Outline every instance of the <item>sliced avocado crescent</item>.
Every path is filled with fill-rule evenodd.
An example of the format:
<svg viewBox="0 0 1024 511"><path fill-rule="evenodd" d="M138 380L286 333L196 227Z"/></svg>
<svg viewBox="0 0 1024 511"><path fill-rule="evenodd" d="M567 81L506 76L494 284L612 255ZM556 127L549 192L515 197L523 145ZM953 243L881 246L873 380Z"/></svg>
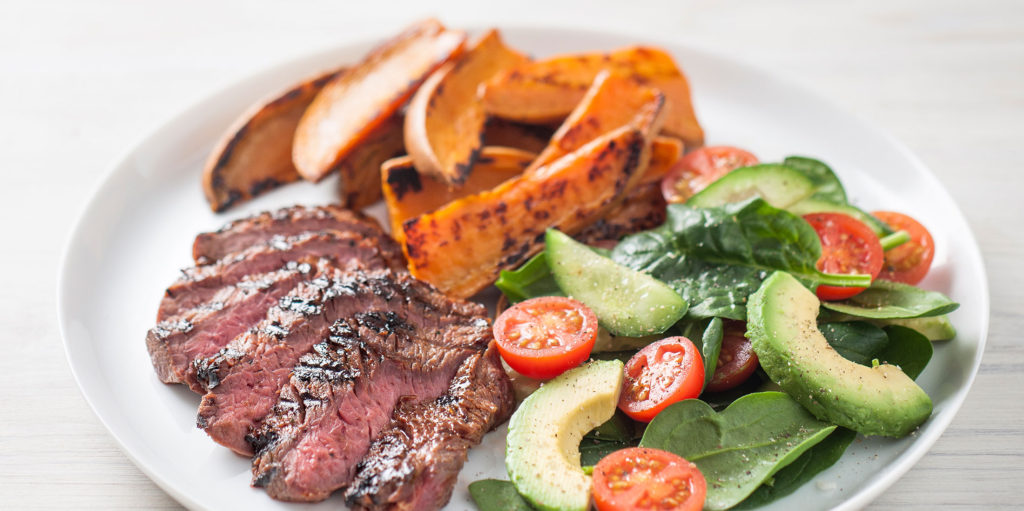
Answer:
<svg viewBox="0 0 1024 511"><path fill-rule="evenodd" d="M788 394L819 418L857 431L863 434L902 437L924 422L932 413L932 401L922 389L896 366L882 364L875 367L867 367L846 360L830 346L815 324L820 305L817 297L788 273L776 272L769 277L751 297L748 306L748 336L765 372Z"/></svg>
<svg viewBox="0 0 1024 511"><path fill-rule="evenodd" d="M566 372L550 381L528 397L510 419L506 445L506 467L511 481L519 493L536 508L542 510L588 511L591 501L591 478L581 469L579 445L584 434L610 419L615 412L621 390L623 365L619 360L595 361Z"/></svg>

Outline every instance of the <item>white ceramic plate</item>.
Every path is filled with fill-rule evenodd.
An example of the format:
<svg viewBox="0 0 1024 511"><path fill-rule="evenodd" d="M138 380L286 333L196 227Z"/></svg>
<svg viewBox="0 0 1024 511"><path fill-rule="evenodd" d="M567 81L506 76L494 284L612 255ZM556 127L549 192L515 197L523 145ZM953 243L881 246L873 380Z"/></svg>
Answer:
<svg viewBox="0 0 1024 511"><path fill-rule="evenodd" d="M262 490L249 488L249 462L214 444L193 424L199 399L183 387L160 384L151 367L143 339L153 322L162 291L189 262L193 236L251 212L297 203L318 204L334 200L334 183L291 185L223 215L211 214L203 198L199 182L201 163L230 122L252 102L314 72L357 60L372 45L368 43L338 48L283 64L230 87L177 116L135 147L109 174L93 196L69 240L59 283L59 318L69 361L86 399L129 457L167 492L191 509L283 509L300 507L270 500ZM909 212L931 228L937 245L935 266L923 286L945 292L963 305L952 317L960 333L954 341L938 344L933 360L918 381L935 402L934 414L918 432L901 440L858 439L841 461L771 509L856 509L866 504L908 470L933 444L959 409L977 370L986 337L989 310L986 280L979 249L960 211L935 178L907 149L876 129L774 75L667 41L644 41L636 37L584 31L523 28L504 30L508 42L535 55L612 48L642 42L668 47L690 77L699 117L712 144L727 143L750 149L767 162L794 153L822 158L836 169L855 202L867 209L884 208ZM504 429L487 436L482 445L471 452L448 509L472 509L465 485L483 477L504 478ZM338 496L318 508L341 508Z"/></svg>

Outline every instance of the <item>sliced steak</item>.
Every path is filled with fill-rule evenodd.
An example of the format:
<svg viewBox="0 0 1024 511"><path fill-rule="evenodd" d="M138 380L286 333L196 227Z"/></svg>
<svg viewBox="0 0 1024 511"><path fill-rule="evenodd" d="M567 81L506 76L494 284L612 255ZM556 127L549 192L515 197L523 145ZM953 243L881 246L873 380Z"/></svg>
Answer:
<svg viewBox="0 0 1024 511"><path fill-rule="evenodd" d="M436 399L448 389L462 361L483 351L491 338L489 324L483 316L445 315L440 324L413 313L407 322L398 311L358 313L352 318L338 321L331 328L330 337L301 359L288 384L283 387L273 413L250 438L257 453L253 463L253 484L265 487L269 495L279 500L300 501L322 500L352 480L356 466L376 436L390 423L392 414L399 402L417 403Z"/></svg>
<svg viewBox="0 0 1024 511"><path fill-rule="evenodd" d="M330 205L319 207L295 206L271 212L265 212L235 221L214 232L200 234L196 237L193 247L193 257L198 265L210 264L232 253L238 252L263 243L275 236L292 236L308 232L330 231L329 230L355 233L365 238L378 240L382 253L389 254L388 258L401 259L401 250L397 243L386 234L377 221L360 213L336 206Z"/></svg>
<svg viewBox="0 0 1024 511"><path fill-rule="evenodd" d="M388 428L379 435L357 467L356 476L345 493L346 500L353 509L382 510L437 510L448 502L458 475L467 458L467 451L479 443L485 433L508 419L514 405L511 383L501 366L496 352L493 348L484 353L479 353L465 359L444 395L432 401L417 403L405 402L396 410Z"/></svg>
<svg viewBox="0 0 1024 511"><path fill-rule="evenodd" d="M301 284L267 312L266 318L244 334L234 339L216 355L196 362L199 380L209 391L202 400L197 423L216 441L241 454L251 455L254 449L246 439L277 403L278 391L287 382L299 359L330 334L329 329L337 320L355 317L358 313L395 312L406 322L425 330L443 330L444 326L468 318L482 331L489 335L484 308L477 304L450 300L431 286L406 274L383 270L346 272L337 269L319 273L316 278ZM455 347L460 338L446 339L447 345Z"/></svg>
<svg viewBox="0 0 1024 511"><path fill-rule="evenodd" d="M305 233L290 237L274 236L267 241L239 252L233 253L209 265L202 265L182 270L182 277L167 289L158 313L158 321L208 301L220 288L234 284L247 275L266 272L280 267L288 261L296 261L306 257L328 257L336 261L342 267L354 267L358 265L371 269L390 267L394 269L404 269L404 260L394 258L394 254L383 254L376 239L368 238L353 232L326 231Z"/></svg>
<svg viewBox="0 0 1024 511"><path fill-rule="evenodd" d="M185 383L199 393L204 390L198 385L192 365L193 360L215 354L237 336L262 320L266 315L266 311L297 285L309 278L312 268L307 262L292 262L273 272L247 276L235 284L218 290L207 302L162 321L147 333L146 342L153 366L161 380L166 383Z"/></svg>

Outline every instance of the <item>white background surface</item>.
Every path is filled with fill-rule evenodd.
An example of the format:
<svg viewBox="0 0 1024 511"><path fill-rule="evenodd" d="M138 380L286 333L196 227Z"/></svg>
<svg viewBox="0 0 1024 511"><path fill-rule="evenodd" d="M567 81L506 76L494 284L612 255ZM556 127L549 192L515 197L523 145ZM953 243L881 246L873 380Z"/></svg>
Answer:
<svg viewBox="0 0 1024 511"><path fill-rule="evenodd" d="M1020 235L1024 117L1024 6L1019 2L936 2L902 1L857 5L847 2L649 2L627 9L623 3L562 4L518 1L497 5L469 2L427 8L414 1L343 4L339 2L78 2L68 1L0 3L0 160L4 179L0 191L5 271L0 276L0 330L6 349L0 361L0 383L6 391L0 414L0 508L173 508L177 506L123 457L81 398L64 360L55 318L55 280L60 253L74 219L105 170L136 141L172 115L215 90L271 63L374 33L389 32L424 14L436 14L449 24L541 24L603 28L677 39L686 44L707 48L786 74L893 133L915 151L945 184L964 211L984 251L992 288L992 321L988 350L973 391L955 422L926 457L873 505L877 509L1017 508L1024 493L1019 482L1024 473L1024 376L1024 349L1017 339L1024 325L1019 259L1024 258L1024 236Z"/></svg>

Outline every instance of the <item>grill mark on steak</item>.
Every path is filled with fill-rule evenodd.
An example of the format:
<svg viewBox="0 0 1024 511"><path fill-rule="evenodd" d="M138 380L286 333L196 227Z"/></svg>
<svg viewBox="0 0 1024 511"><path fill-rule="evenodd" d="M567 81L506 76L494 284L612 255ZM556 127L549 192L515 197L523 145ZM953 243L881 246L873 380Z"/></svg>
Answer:
<svg viewBox="0 0 1024 511"><path fill-rule="evenodd" d="M281 269L272 272L246 276L234 284L216 291L207 302L161 321L147 333L146 342L153 366L161 380L166 383L185 383L194 391L202 394L203 390L198 383L192 364L193 360L215 354L237 336L265 317L267 309L307 277L313 268L306 262L288 262Z"/></svg>
<svg viewBox="0 0 1024 511"><path fill-rule="evenodd" d="M404 261L382 253L377 240L352 232L327 231L323 232L309 232L289 237L277 235L262 243L239 252L230 254L212 264L192 267L182 270L182 277L167 289L158 313L159 321L208 301L220 288L234 284L247 275L267 272L280 267L289 261L294 261L307 257L328 257L338 262L340 266L354 268L356 264L371 269L387 267L398 270L405 267Z"/></svg>
<svg viewBox="0 0 1024 511"><path fill-rule="evenodd" d="M197 422L214 440L241 454L252 455L252 447L245 439L276 404L279 389L286 383L299 358L328 336L330 327L336 320L354 317L358 314L400 312L404 320L426 330L441 330L444 325L469 317L476 328L488 330L483 307L477 304L452 301L431 286L405 274L383 270L347 272L333 268L300 285L271 308L262 322L233 340L215 356L195 362L200 382L209 390L202 401ZM452 348L481 341L467 338L456 329L448 328L441 339L435 340L439 345ZM361 326L387 327L386 316L363 315ZM393 340L381 350L398 351L398 342ZM432 341L427 339L414 347L423 352Z"/></svg>
<svg viewBox="0 0 1024 511"><path fill-rule="evenodd" d="M271 212L265 212L235 221L214 232L202 233L196 237L193 246L193 257L198 265L210 264L228 255L265 242L275 236L293 236L308 232L327 231L331 230L354 233L365 238L376 240L384 257L391 261L403 261L401 249L395 241L386 234L376 220L359 213L333 205L316 207L295 206Z"/></svg>
<svg viewBox="0 0 1024 511"><path fill-rule="evenodd" d="M468 449L480 443L484 434L505 421L511 413L514 402L511 384L500 364L496 351L492 348L485 353L477 353L463 361L445 394L431 401L417 403L404 401L396 410L388 428L375 439L365 456L356 467L356 476L345 492L346 501L354 510L416 510L439 509L448 502L459 473L467 458Z"/></svg>
<svg viewBox="0 0 1024 511"><path fill-rule="evenodd" d="M415 403L434 400L447 390L462 361L483 351L491 337L489 323L480 316L451 317L451 321L421 327L413 317L410 322L394 311L358 313L352 318L336 322L331 328L331 336L299 361L288 384L283 387L273 412L249 439L258 453L253 462L253 484L264 487L270 496L279 500L298 501L322 500L352 479L356 467L373 440L390 422L393 411L399 403ZM462 341L449 342L454 337Z"/></svg>

